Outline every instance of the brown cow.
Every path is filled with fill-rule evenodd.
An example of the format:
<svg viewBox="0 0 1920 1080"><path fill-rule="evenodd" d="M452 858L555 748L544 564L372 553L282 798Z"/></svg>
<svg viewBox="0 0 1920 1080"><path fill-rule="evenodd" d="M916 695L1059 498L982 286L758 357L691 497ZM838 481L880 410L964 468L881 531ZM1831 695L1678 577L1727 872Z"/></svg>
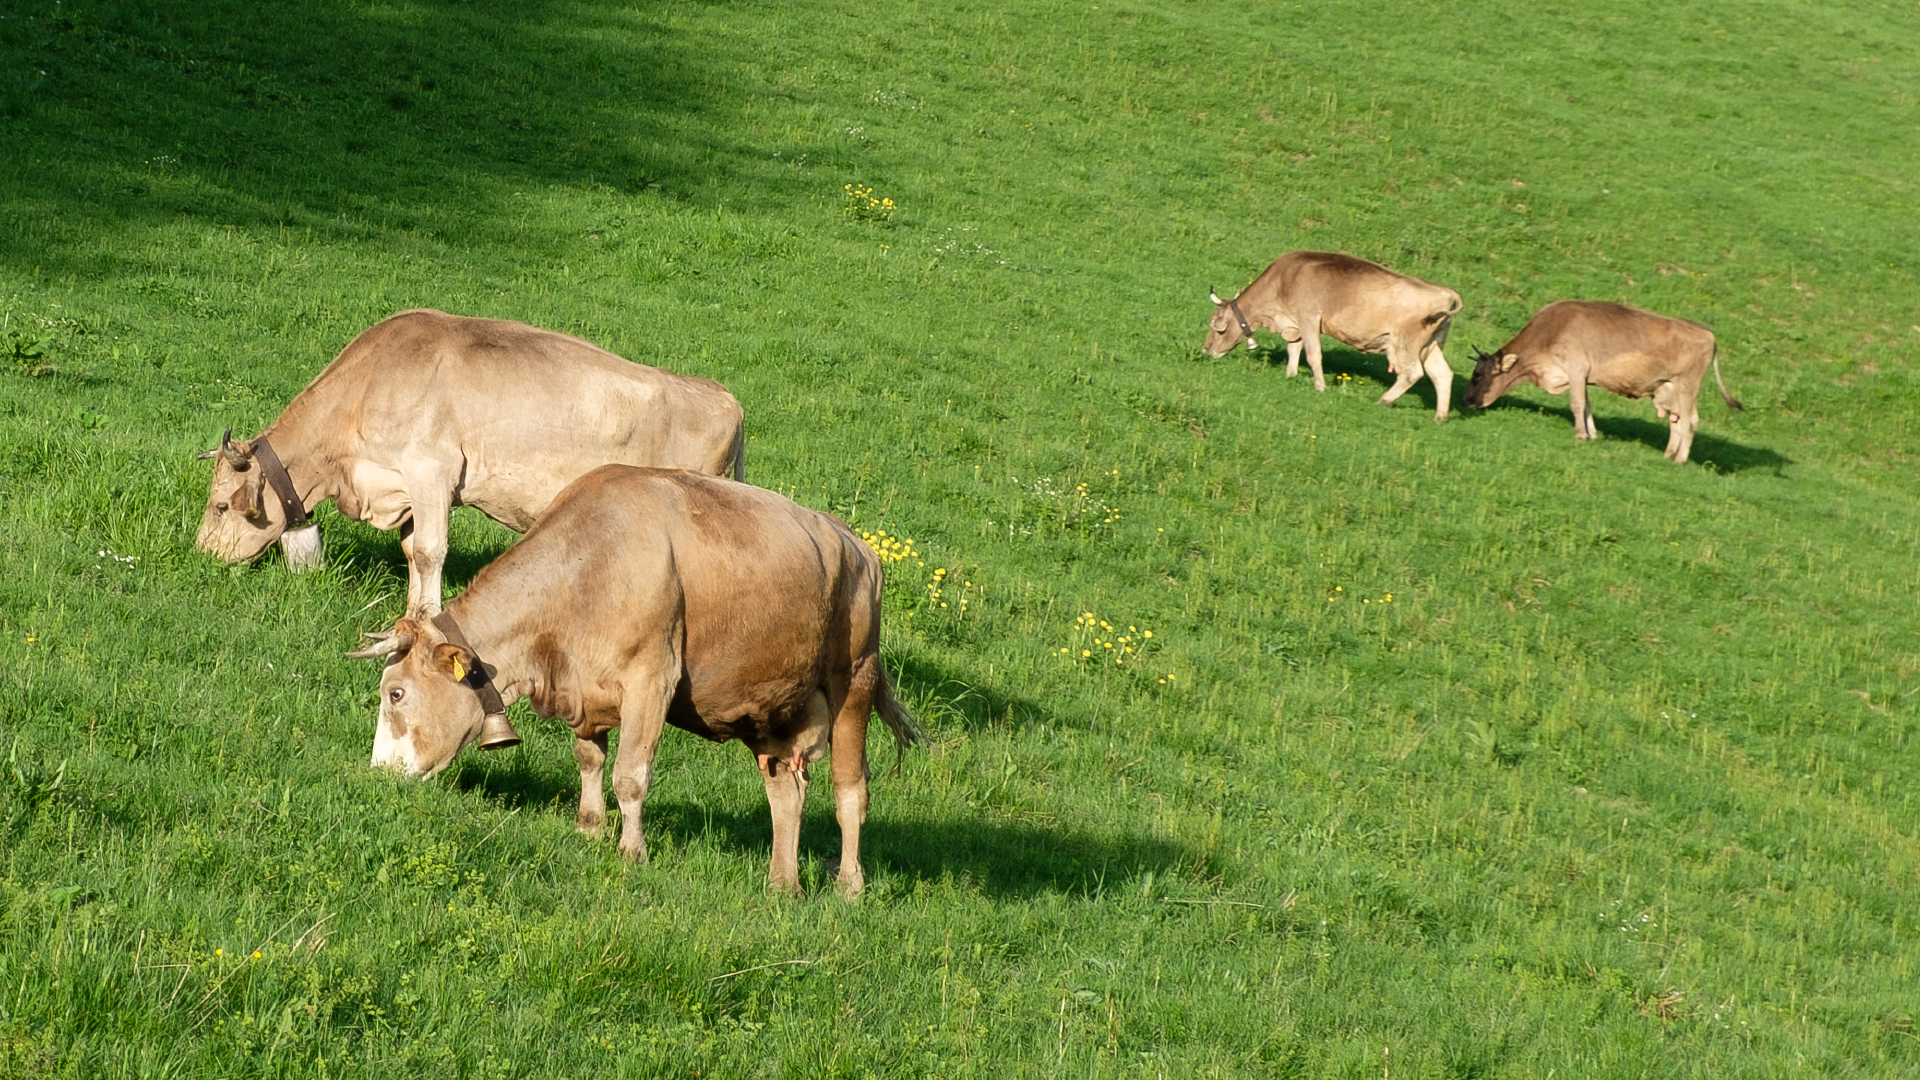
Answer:
<svg viewBox="0 0 1920 1080"><path fill-rule="evenodd" d="M637 364L577 338L517 322L461 317L428 309L399 312L363 332L251 442L223 442L201 457L218 457L196 547L231 562L251 560L280 538L296 571L320 564L318 530L306 523L307 511L331 497L340 513L384 529L399 529L409 568L407 612L422 617L439 611L451 508L471 505L512 530L525 531L563 487L591 469L609 463L652 465L743 477L743 409L720 384Z"/></svg>
<svg viewBox="0 0 1920 1080"><path fill-rule="evenodd" d="M1597 439L1587 385L1597 385L1627 398L1653 397L1656 414L1670 423L1666 459L1684 465L1699 421L1697 401L1710 363L1722 398L1735 411L1744 407L1728 393L1718 367L1714 333L1700 324L1611 302L1564 300L1543 306L1517 336L1492 354L1477 353L1475 369L1462 401L1467 408L1483 409L1524 379L1552 394L1568 392L1577 441Z"/></svg>
<svg viewBox="0 0 1920 1080"><path fill-rule="evenodd" d="M1437 396L1436 423L1448 419L1452 376L1442 351L1453 318L1463 307L1456 291L1389 270L1370 261L1339 253L1296 251L1280 256L1232 301L1209 296L1216 307L1204 349L1219 358L1244 339L1249 350L1258 346L1252 335L1256 327L1277 332L1288 342L1287 376L1296 376L1303 345L1317 390L1325 391L1320 335L1324 333L1361 352L1386 353L1396 381L1377 402L1389 407L1425 373L1433 380Z"/></svg>
<svg viewBox="0 0 1920 1080"><path fill-rule="evenodd" d="M667 722L714 741L742 740L759 762L774 821L771 887L796 893L798 836L809 763L829 753L842 841L839 887L851 895L864 887L857 846L867 804L866 736L870 712L877 710L903 748L924 738L896 700L879 658L882 572L877 554L838 520L763 489L688 472L613 465L594 470L567 488L525 537L477 575L471 586L431 622L403 618L366 656L387 654L372 763L431 778L479 735L487 718L482 695L498 685L494 703L526 696L537 712L564 720L573 730L582 786L577 826L597 835L603 815L602 773L609 731L620 731L612 783L623 816L619 850L634 861L647 858L641 823L656 747Z"/></svg>

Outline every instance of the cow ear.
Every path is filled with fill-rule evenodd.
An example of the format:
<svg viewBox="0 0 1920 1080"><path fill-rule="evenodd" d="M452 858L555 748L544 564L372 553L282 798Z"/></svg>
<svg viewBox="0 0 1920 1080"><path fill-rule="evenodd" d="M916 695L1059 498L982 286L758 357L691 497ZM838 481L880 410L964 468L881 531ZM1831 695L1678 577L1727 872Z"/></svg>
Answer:
<svg viewBox="0 0 1920 1080"><path fill-rule="evenodd" d="M1503 373L1511 370L1518 361L1519 357L1512 354L1506 354L1501 357L1499 370Z"/></svg>
<svg viewBox="0 0 1920 1080"><path fill-rule="evenodd" d="M240 482L229 497L232 510L249 521L264 522L264 502L263 497L265 480L264 473L256 470L241 475Z"/></svg>
<svg viewBox="0 0 1920 1080"><path fill-rule="evenodd" d="M452 643L443 642L435 646L433 654L433 666L455 682L464 682L472 670L477 666L474 655L468 650Z"/></svg>

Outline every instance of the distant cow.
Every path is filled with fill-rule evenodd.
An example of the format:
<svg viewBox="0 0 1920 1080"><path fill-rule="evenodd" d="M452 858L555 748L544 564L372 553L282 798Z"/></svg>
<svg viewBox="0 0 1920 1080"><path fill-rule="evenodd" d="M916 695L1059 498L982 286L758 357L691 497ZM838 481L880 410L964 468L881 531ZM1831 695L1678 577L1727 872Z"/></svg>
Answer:
<svg viewBox="0 0 1920 1080"><path fill-rule="evenodd" d="M1598 438L1586 387L1591 383L1628 398L1652 397L1657 415L1671 424L1665 458L1684 465L1699 421L1697 402L1707 368L1711 363L1719 392L1730 409L1741 410L1743 405L1729 394L1720 375L1714 334L1699 324L1610 302L1563 300L1543 306L1517 336L1492 354L1480 353L1462 404L1473 409L1485 408L1521 380L1532 382L1551 394L1568 392L1577 441Z"/></svg>
<svg viewBox="0 0 1920 1080"><path fill-rule="evenodd" d="M636 364L580 339L517 322L463 317L430 310L399 312L363 332L253 441L234 443L229 432L218 449L201 455L218 459L195 547L233 563L253 559L280 538L296 571L320 564L318 531L306 523L308 510L331 497L340 513L384 529L399 529L409 569L407 613L427 616L439 611L450 511L470 505L512 529L524 532L565 485L601 464L620 463L682 468L713 474L743 475L743 413L736 399L716 382Z"/></svg>
<svg viewBox="0 0 1920 1080"><path fill-rule="evenodd" d="M431 778L476 738L504 699L528 697L536 712L564 720L573 730L582 787L577 823L583 832L598 834L603 814L602 772L609 731L620 731L612 782L622 815L620 852L638 862L647 858L641 823L657 745L667 722L719 743L738 738L756 755L774 819L771 887L798 892L797 850L808 764L829 753L842 842L839 883L844 893L862 890L858 835L868 806L866 740L870 712L878 711L902 749L923 738L892 692L879 657L882 573L877 554L838 520L763 489L682 471L607 465L574 482L520 541L489 566L433 621L403 618L379 644L355 656L387 655L372 763Z"/></svg>
<svg viewBox="0 0 1920 1080"><path fill-rule="evenodd" d="M1397 381L1377 401L1390 406L1420 378L1423 371L1433 380L1437 396L1436 423L1448 419L1452 376L1442 351L1453 318L1463 307L1456 291L1389 270L1373 262L1339 253L1296 251L1280 256L1232 301L1209 296L1216 307L1204 349L1213 357L1223 356L1242 340L1255 349L1254 329L1273 330L1288 342L1287 376L1296 376L1303 345L1317 390L1325 391L1320 335L1324 333L1361 352L1385 353Z"/></svg>

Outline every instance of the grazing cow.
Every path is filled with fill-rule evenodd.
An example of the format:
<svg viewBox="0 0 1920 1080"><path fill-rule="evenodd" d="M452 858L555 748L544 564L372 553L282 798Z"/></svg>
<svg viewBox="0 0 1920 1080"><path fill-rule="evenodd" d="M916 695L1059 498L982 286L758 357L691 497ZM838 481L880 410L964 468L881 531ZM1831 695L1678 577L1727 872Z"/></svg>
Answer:
<svg viewBox="0 0 1920 1080"><path fill-rule="evenodd" d="M1433 380L1437 396L1436 423L1448 419L1452 376L1442 351L1453 318L1463 307L1456 291L1389 270L1365 259L1338 253L1296 251L1282 255L1232 301L1209 295L1216 307L1204 349L1219 358L1244 339L1249 349L1255 349L1254 328L1276 331L1288 344L1287 376L1295 376L1304 346L1316 390L1325 391L1320 335L1324 333L1361 352L1386 353L1396 381L1377 402L1389 407L1425 373Z"/></svg>
<svg viewBox="0 0 1920 1080"><path fill-rule="evenodd" d="M1697 401L1710 363L1723 401L1735 411L1744 407L1728 393L1718 367L1714 333L1697 323L1608 302L1563 300L1543 306L1517 336L1492 354L1477 353L1474 371L1462 403L1469 408L1483 409L1524 379L1552 394L1568 392L1577 441L1598 439L1586 386L1597 385L1627 398L1653 397L1656 414L1670 423L1666 458L1677 464L1686 464L1699 419Z"/></svg>
<svg viewBox="0 0 1920 1080"><path fill-rule="evenodd" d="M809 763L829 753L842 840L839 885L849 895L864 887L857 846L867 804L866 736L870 712L878 711L902 749L924 738L894 696L879 657L882 572L878 555L838 520L763 489L684 471L610 465L590 472L561 493L544 516L433 621L404 618L363 656L387 655L372 763L431 778L481 733L502 702L526 696L537 713L564 720L573 730L582 786L577 826L597 835L603 816L602 772L609 731L620 731L612 781L622 816L620 852L639 862L647 857L641 826L656 747L667 722L719 743L739 738L756 755L774 820L771 887L797 893L798 836Z"/></svg>
<svg viewBox="0 0 1920 1080"><path fill-rule="evenodd" d="M462 317L428 309L395 314L362 333L251 442L233 443L229 429L219 448L200 456L218 458L196 547L231 562L250 561L279 538L295 571L320 565L318 529L307 523L308 510L330 497L343 515L399 532L409 571L407 612L422 617L439 611L451 508L466 504L523 533L564 486L593 468L606 463L653 465L744 477L743 412L738 402L718 383L636 364L580 339L518 322Z"/></svg>

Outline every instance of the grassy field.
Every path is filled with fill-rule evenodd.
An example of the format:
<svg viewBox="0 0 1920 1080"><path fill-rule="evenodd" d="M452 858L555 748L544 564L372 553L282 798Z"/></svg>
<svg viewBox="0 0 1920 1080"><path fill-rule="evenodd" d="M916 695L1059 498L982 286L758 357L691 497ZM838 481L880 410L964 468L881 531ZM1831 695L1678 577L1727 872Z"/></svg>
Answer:
<svg viewBox="0 0 1920 1080"><path fill-rule="evenodd" d="M1920 339L1920 7L1908 3L1289 3L325 2L14 2L0 10L0 1077L405 1076L1882 1077L1920 1073L1920 508L1914 499ZM329 569L293 578L276 557L230 569L191 552L217 436L256 432L363 326L413 305L534 321L730 387L748 410L750 479L915 546L889 568L886 659L935 741L875 784L861 903L834 898L832 802L816 791L802 839L804 901L767 896L768 810L746 753L669 734L647 818L653 863L637 869L572 830L576 776L561 725L517 715L526 743L415 784L369 770L377 670L341 655L399 614L406 576L396 539L322 511ZM1650 406L1596 394L1600 443L1576 446L1565 400L1529 390L1436 427L1429 384L1384 411L1385 359L1331 347L1326 395L1259 354L1203 355L1207 289L1235 290L1289 248L1351 251L1459 290L1467 303L1448 346L1458 375L1553 298L1616 299L1710 324L1741 414L1706 393L1692 466L1671 467ZM447 578L459 588L513 536L462 510Z"/></svg>

